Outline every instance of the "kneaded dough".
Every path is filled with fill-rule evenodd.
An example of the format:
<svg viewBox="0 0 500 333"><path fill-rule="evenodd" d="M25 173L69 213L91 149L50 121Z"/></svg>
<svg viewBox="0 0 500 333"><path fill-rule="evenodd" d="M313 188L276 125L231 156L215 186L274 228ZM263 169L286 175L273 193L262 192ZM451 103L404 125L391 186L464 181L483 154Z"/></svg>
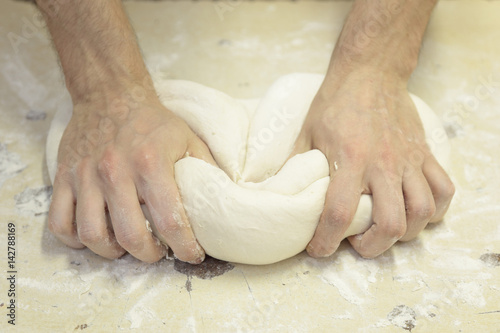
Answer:
<svg viewBox="0 0 500 333"><path fill-rule="evenodd" d="M260 100L236 100L219 91L193 82L177 80L166 80L154 82L161 100L165 106L187 122L194 132L206 142L220 168L215 167L199 159L188 157L179 160L175 165L175 176L186 212L196 237L206 253L218 259L245 264L270 264L291 257L304 250L313 235L321 214L329 181L329 165L323 153L318 150L312 150L295 156L287 161L312 101L325 76L318 74L303 74L297 73L280 77ZM430 147L439 162L446 168L449 152L449 147L445 132L438 118L422 100L411 94L423 123ZM60 107L51 125L46 148L48 168L52 182L55 176L59 142L72 113L71 100L66 100ZM370 195L362 195L353 221L344 237L365 232L371 225L372 200ZM152 222L148 209L143 205L143 210L147 219Z"/></svg>

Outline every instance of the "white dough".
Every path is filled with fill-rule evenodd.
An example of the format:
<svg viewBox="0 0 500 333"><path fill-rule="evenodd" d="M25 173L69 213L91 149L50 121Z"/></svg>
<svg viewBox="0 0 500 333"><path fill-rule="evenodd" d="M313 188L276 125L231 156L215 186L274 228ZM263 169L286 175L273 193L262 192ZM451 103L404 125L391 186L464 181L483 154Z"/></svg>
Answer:
<svg viewBox="0 0 500 333"><path fill-rule="evenodd" d="M318 74L289 74L278 79L259 102L236 100L216 90L189 81L169 80L156 82L156 88L164 105L186 121L189 125L208 145L220 169L196 158L187 157L175 163L175 176L186 212L198 241L209 255L222 260L250 264L269 264L291 257L304 250L313 235L321 214L329 181L328 161L318 149L294 156L284 164L292 149L310 105L324 77ZM422 100L415 96L411 95L423 122L430 147L440 163L446 168L449 150L447 138L438 118ZM61 106L52 123L47 142L47 161L52 182L56 171L59 141L72 113L71 101L65 101ZM345 237L366 231L371 224L372 201L370 195L362 195L354 220L347 231ZM142 206L148 220L153 221L146 207Z"/></svg>

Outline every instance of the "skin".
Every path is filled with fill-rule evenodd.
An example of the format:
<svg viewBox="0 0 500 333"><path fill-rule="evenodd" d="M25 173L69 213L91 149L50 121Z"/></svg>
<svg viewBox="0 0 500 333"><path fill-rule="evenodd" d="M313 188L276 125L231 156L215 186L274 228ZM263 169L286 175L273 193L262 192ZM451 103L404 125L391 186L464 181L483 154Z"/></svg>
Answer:
<svg viewBox="0 0 500 333"><path fill-rule="evenodd" d="M325 80L313 102L301 132L296 142L294 154L317 148L325 154L330 164L331 183L327 192L325 207L314 236L306 250L312 257L325 257L335 252L354 216L361 194L372 194L374 204L372 215L374 224L364 234L349 237L349 241L357 252L365 258L373 258L388 250L397 240L406 241L413 239L430 222L436 222L442 219L448 208L454 193L454 186L427 146L423 128L415 107L407 91L408 80L416 65L424 31L436 1L430 0L387 1L383 0L355 1L333 53Z"/></svg>
<svg viewBox="0 0 500 333"><path fill-rule="evenodd" d="M160 239L171 248L180 260L198 264L204 260L204 251L196 240L186 216L174 177L174 163L188 154L215 164L208 148L191 130L184 121L162 106L153 88L151 79L146 69L133 32L119 0L66 1L41 1L37 3L45 16L65 74L66 83L74 105L73 115L61 141L58 154L58 168L53 188L53 196L48 218L48 227L61 241L73 248L88 248L106 258L118 258L126 252L145 262L156 262L166 254L167 249L148 231L140 204L145 203L154 218L151 222L161 234ZM106 211L111 218L111 225L106 224Z"/></svg>
<svg viewBox="0 0 500 333"><path fill-rule="evenodd" d="M58 0L36 0L44 14L56 48L74 106L73 116L62 138L58 155L58 166L48 220L49 229L63 242L74 249L86 247L106 258L117 258L127 252L144 262L154 262L165 256L167 248L148 231L140 205L145 203L150 211L161 241L171 247L178 259L192 263L202 263L205 253L195 238L186 216L174 177L174 163L188 154L216 165L208 148L191 130L183 120L161 105L143 61L131 26L119 0L68 1ZM374 202L373 215L374 225L362 235L350 237L351 244L363 257L375 257L389 248L398 240L411 240L431 221L439 221L446 212L454 192L452 183L427 148L421 123L406 89L407 81L416 64L422 37L435 1L357 0L353 5L333 54L325 80L312 104L293 154L317 148L324 152L331 166L331 181L324 210L316 232L307 249L312 257L330 256L336 249L353 216L362 193L372 193ZM375 16L382 19L375 28ZM105 222L107 213L112 223Z"/></svg>

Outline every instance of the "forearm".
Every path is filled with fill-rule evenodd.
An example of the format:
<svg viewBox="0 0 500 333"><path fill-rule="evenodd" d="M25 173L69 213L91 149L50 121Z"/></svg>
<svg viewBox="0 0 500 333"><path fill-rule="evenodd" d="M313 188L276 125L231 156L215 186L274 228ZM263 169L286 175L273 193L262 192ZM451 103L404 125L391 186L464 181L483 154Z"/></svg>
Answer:
<svg viewBox="0 0 500 333"><path fill-rule="evenodd" d="M344 75L356 70L362 70L375 71L382 75L387 74L399 76L403 81L407 80L415 68L417 63L421 42L433 8L437 0L356 0L347 18L334 50L328 71L326 83L330 80L336 81Z"/></svg>
<svg viewBox="0 0 500 333"><path fill-rule="evenodd" d="M150 78L145 66L132 28L124 11L120 0L65 1L43 0L37 0L37 4L44 14L65 75L66 84L74 102L86 102L94 98L101 98L103 94L112 93L119 93L136 84L150 84Z"/></svg>

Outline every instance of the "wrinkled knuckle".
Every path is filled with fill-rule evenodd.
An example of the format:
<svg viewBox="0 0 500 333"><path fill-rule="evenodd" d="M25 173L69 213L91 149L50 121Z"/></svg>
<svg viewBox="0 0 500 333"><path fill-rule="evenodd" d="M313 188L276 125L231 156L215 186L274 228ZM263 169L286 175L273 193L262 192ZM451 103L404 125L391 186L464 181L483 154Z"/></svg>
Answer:
<svg viewBox="0 0 500 333"><path fill-rule="evenodd" d="M114 260L115 259L117 259L124 255L127 252L124 250L120 250L122 251L113 251L109 253L106 253L105 256L106 258Z"/></svg>
<svg viewBox="0 0 500 333"><path fill-rule="evenodd" d="M356 251L362 258L367 259L372 259L376 257L378 255L372 252L374 251L372 250L366 246L360 244L356 246L354 246L354 247Z"/></svg>
<svg viewBox="0 0 500 333"><path fill-rule="evenodd" d="M410 213L414 214L417 218L419 220L428 220L434 215L436 211L436 207L434 202L433 200L429 200L429 201L420 203L411 208L410 209Z"/></svg>
<svg viewBox="0 0 500 333"><path fill-rule="evenodd" d="M377 158L372 164L369 168L371 171L373 177L381 178L385 183L389 184L393 184L401 182L403 171L403 165L399 164L395 161L391 160L389 161L382 158Z"/></svg>
<svg viewBox="0 0 500 333"><path fill-rule="evenodd" d="M111 149L107 149L103 154L97 165L98 174L103 180L109 183L114 183L120 178L122 173L120 169L120 159L117 152L116 152Z"/></svg>
<svg viewBox="0 0 500 333"><path fill-rule="evenodd" d="M393 220L388 223L383 227L384 231L385 234L389 237L393 239L398 239L398 240L404 236L406 232L407 228L406 227L406 223L403 223L403 221L397 220Z"/></svg>
<svg viewBox="0 0 500 333"><path fill-rule="evenodd" d="M365 259L372 259L378 256L364 249L358 249L357 251L360 256Z"/></svg>
<svg viewBox="0 0 500 333"><path fill-rule="evenodd" d="M434 215L436 211L436 207L434 201L430 201L418 208L417 214L424 220L428 220Z"/></svg>
<svg viewBox="0 0 500 333"><path fill-rule="evenodd" d="M90 157L86 157L82 158L76 167L75 171L77 178L81 180L86 179L88 178L90 170L91 170L91 165L92 161Z"/></svg>
<svg viewBox="0 0 500 333"><path fill-rule="evenodd" d="M100 235L97 231L92 228L85 226L79 226L78 229L78 235L80 242L84 244L85 245L91 245L100 243L103 239L103 235Z"/></svg>
<svg viewBox="0 0 500 333"><path fill-rule="evenodd" d="M159 234L165 237L170 236L168 235L178 234L181 230L181 226L178 222L173 219L169 218L166 218L161 220L155 225Z"/></svg>
<svg viewBox="0 0 500 333"><path fill-rule="evenodd" d="M437 195L443 200L450 201L453 197L455 193L455 187L451 180L447 179L441 182L438 186L438 191Z"/></svg>
<svg viewBox="0 0 500 333"><path fill-rule="evenodd" d="M72 176L72 167L67 164L63 162L58 162L57 165L57 169L55 178L55 182L57 182L63 179L65 179Z"/></svg>
<svg viewBox="0 0 500 333"><path fill-rule="evenodd" d="M329 210L326 216L326 222L330 225L341 225L349 223L351 218L351 214L349 208L346 206L341 204L337 204Z"/></svg>
<svg viewBox="0 0 500 333"><path fill-rule="evenodd" d="M335 252L336 246L335 248L334 244L330 244L327 242L323 240L324 241L319 241L317 242L313 245L309 245L308 250L308 252L311 256L319 258L320 257L327 257L331 255Z"/></svg>
<svg viewBox="0 0 500 333"><path fill-rule="evenodd" d="M366 153L366 149L363 148L363 142L354 141L347 144L342 147L342 157L347 161L352 164L357 165L363 164L363 162L366 158L367 154Z"/></svg>
<svg viewBox="0 0 500 333"><path fill-rule="evenodd" d="M51 233L55 235L68 236L71 232L71 231L70 227L65 224L61 221L55 218L51 217L49 217L48 222L48 228Z"/></svg>
<svg viewBox="0 0 500 333"><path fill-rule="evenodd" d="M142 148L139 152L135 154L134 159L135 166L137 170L139 170L141 174L155 174L159 168L159 157L155 149L150 147Z"/></svg>
<svg viewBox="0 0 500 333"><path fill-rule="evenodd" d="M132 232L123 232L121 233L116 235L118 243L125 249L129 252L134 253L141 251L144 247L144 243L143 241L139 236L138 238L136 233Z"/></svg>
<svg viewBox="0 0 500 333"><path fill-rule="evenodd" d="M414 239L419 235L417 234L415 234L411 235L407 234L398 240L401 242L406 242L410 241Z"/></svg>
<svg viewBox="0 0 500 333"><path fill-rule="evenodd" d="M381 151L380 152L380 161L387 165L394 165L398 158L396 155L396 153L392 147L389 147L388 143L383 143L383 147Z"/></svg>

